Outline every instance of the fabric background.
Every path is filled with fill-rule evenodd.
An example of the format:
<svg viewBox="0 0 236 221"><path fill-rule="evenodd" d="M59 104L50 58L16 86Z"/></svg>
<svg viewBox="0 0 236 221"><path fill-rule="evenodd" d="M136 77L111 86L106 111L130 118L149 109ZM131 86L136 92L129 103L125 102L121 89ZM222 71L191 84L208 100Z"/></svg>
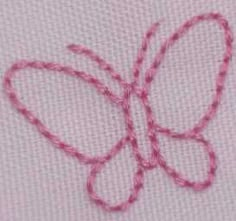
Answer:
<svg viewBox="0 0 236 221"><path fill-rule="evenodd" d="M89 200L85 187L89 167L81 164L56 149L13 109L1 90L0 99L0 220L5 221L93 221L101 220L144 221L158 220L167 221L223 221L236 221L236 107L235 103L236 87L236 61L233 55L221 106L215 118L203 134L213 143L218 159L218 166L216 179L212 187L205 191L198 193L177 186L158 168L146 173L144 187L137 202L124 213L106 213ZM153 42L144 66L145 71L162 41L187 19L200 13L211 12L219 12L227 18L235 36L236 30L236 0L190 0L125 0L121 1L63 0L0 0L0 72L2 77L7 68L15 61L23 59L52 61L70 65L81 70L87 71L100 78L116 91L120 91L118 86L88 60L68 52L65 47L68 43L82 44L92 49L109 61L127 80L131 80L131 68L143 35L152 23L162 20L159 33ZM65 76L53 75L47 72L25 71L15 79L16 88L30 108L55 132L68 142L79 147L85 153L92 155L104 154L125 132L122 114L114 107L80 81ZM151 89L151 104L160 123L180 131L193 125L205 110L211 98L217 70L222 54L222 36L220 30L212 22L199 25L170 50ZM112 160L97 180L97 189L100 195L113 202L124 199L128 194L135 164L129 146ZM201 149L195 144L171 140L160 137L163 151L169 162L189 177L197 180L202 178L206 171L206 157ZM144 155L150 151L145 138L145 128L143 112L138 100L132 99L132 112Z"/></svg>

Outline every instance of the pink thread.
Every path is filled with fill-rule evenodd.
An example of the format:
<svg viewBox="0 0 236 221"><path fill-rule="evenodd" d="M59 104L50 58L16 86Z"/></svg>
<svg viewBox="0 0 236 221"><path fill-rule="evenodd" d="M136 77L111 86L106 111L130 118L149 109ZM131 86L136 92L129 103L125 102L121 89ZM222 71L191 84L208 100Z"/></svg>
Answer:
<svg viewBox="0 0 236 221"><path fill-rule="evenodd" d="M212 184L215 175L216 165L216 157L211 145L204 137L201 133L214 116L221 100L225 79L232 54L232 33L227 21L219 13L209 13L193 17L182 25L168 38L164 41L156 55L150 67L145 74L145 79L142 86L139 82L140 70L152 37L156 33L159 23L156 23L151 26L145 35L133 67L133 81L129 83L122 79L121 75L114 70L112 66L92 51L83 46L77 45L69 45L68 49L76 54L84 55L94 62L112 78L117 81L123 89L123 95L119 96L114 93L98 79L85 72L76 70L71 67L61 65L56 63L39 61L23 61L17 62L5 73L3 84L5 92L13 106L33 125L37 128L39 132L57 147L66 153L76 158L81 162L92 166L87 182L87 190L90 197L96 204L109 211L124 211L137 199L139 192L143 186L144 172L150 169L156 168L158 165L179 185L183 187L187 187L197 191L205 189ZM121 138L111 149L109 152L102 156L91 157L83 154L74 147L64 142L56 135L51 132L19 99L12 85L12 79L17 71L27 68L59 72L82 80L96 88L97 92L105 96L108 100L116 105L124 114L127 133L126 137ZM148 99L150 85L155 77L168 49L192 28L199 23L205 21L215 21L223 31L224 35L225 50L216 80L215 92L211 103L201 118L193 127L184 132L180 133L168 128L160 126L154 118L152 109ZM130 144L135 158L137 162L137 170L134 175L133 184L129 197L123 202L116 205L112 205L104 200L95 192L94 187L97 174L102 170L103 166L124 148L126 144ZM203 147L209 158L209 168L205 180L197 182L186 179L177 171L168 165L164 158L161 154L157 137L157 133L161 133L172 138L182 140L191 140L198 143ZM130 96L136 96L142 104L146 114L146 120L148 128L148 137L150 142L151 154L146 160L142 155L139 149L134 126L130 111Z"/></svg>

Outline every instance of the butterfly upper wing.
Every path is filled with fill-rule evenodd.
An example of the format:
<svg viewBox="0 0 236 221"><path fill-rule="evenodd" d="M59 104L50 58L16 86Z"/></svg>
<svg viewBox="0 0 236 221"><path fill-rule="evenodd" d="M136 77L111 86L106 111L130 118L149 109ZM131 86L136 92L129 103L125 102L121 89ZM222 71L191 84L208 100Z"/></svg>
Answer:
<svg viewBox="0 0 236 221"><path fill-rule="evenodd" d="M24 71L28 70L33 71L46 71L52 74L58 73L70 76L78 79L85 82L84 84L91 86L91 90L94 89L98 93L97 97L103 95L106 101L105 100L106 105L112 104L116 110L119 109L116 105L120 100L119 96L115 94L106 86L102 82L91 75L81 71L76 70L69 66L65 66L60 64L40 61L21 61L17 62L11 66L4 76L4 90L6 94L10 100L12 104L33 126L37 128L39 132L57 147L73 157L75 157L84 163L95 163L103 161L114 156L117 150L115 150L112 147L107 153L96 156L90 156L81 152L78 148L64 141L60 136L53 132L49 128L44 122L43 124L44 119L41 120L33 111L30 107L23 103L21 97L16 90L13 84L13 80L18 73ZM87 111L90 106L89 102L92 100L87 98L85 105L89 105L88 107L84 107ZM81 100L80 94L74 94L75 98L79 97ZM85 135L88 136L87 140L95 138L89 137L89 132ZM100 139L103 135L103 134L99 137L96 135L95 139ZM96 128L96 121L94 121L94 127L92 128ZM122 136L125 136L125 130L123 134ZM80 139L79 135L76 139ZM44 90L47 89L45 85ZM95 103L92 106L96 106ZM94 141L93 143L99 143ZM83 112L85 115L87 113ZM81 125L82 127L85 125ZM95 148L98 149L99 147Z"/></svg>
<svg viewBox="0 0 236 221"><path fill-rule="evenodd" d="M165 79L161 72L160 67L166 64L165 61L166 56L171 56L172 47L191 32L192 28L197 30L197 26L202 23L211 22L217 24L223 35L223 40L221 39L223 46L223 56L217 57L221 61L215 60L216 64L210 61L205 60L204 56L208 57L203 52L202 56L195 56L194 60L189 60L193 66L197 62L196 58L202 59L202 64L206 64L207 66L204 70L216 70L209 65L220 64L217 70L217 76L212 80L214 84L214 91L210 103L197 121L197 115L196 115L194 124L188 127L184 132L194 133L202 131L214 116L216 111L218 108L222 94L226 75L228 71L229 63L232 53L232 33L227 21L224 17L216 13L210 13L193 17L182 25L168 38L164 42L161 46L152 63L150 68L146 72L145 77L144 88L150 92L151 100L159 99L158 98L152 89L157 87L153 81L155 77L157 82L161 81L161 78ZM164 83L165 87L160 86L163 91L156 89L159 94L164 95L167 90L170 83L176 84L170 93L169 99L172 99L176 97L175 91L183 94L184 88L180 86L185 83L181 81L181 77L179 74L180 79L177 79L173 76L168 78L169 82L168 81ZM191 93L194 88L189 89L185 93L185 97L182 97L183 102L187 97L189 102L193 101L192 105L196 104L194 101L195 98L201 96L201 91L208 89L206 88L201 88L194 93ZM184 55L186 61L180 60L182 65L178 68L175 64L175 72L183 70L188 66L188 54L184 54L182 53L186 51L179 48L179 56L177 53L175 61L183 55ZM187 105L182 102L184 110L181 110L182 106L176 105L177 111L179 114L184 113ZM195 48L199 53L206 50L203 48L199 48L203 50L197 50L197 45L186 44L188 48ZM196 43L199 39L203 39L206 43L208 39L201 38L196 35L196 38L191 41ZM204 75L205 82L209 82L208 75L209 75L208 71ZM184 78L192 80L191 71L189 67L190 73ZM199 83L191 82L197 89L201 86ZM177 132L177 130L172 126L167 129ZM180 103L179 99L175 101L174 105ZM206 102L210 100L205 97L202 97ZM160 130L162 128L166 128L166 126L162 127L159 123ZM164 66L164 70L168 70L168 67ZM203 33L208 33L205 28ZM162 107L158 105L158 109L162 109ZM210 35L205 35L205 37L210 37ZM203 71L199 71L199 76ZM204 45L209 47L208 43ZM167 102L173 105L173 102ZM157 79L155 75L161 75L157 77ZM181 115L179 115L179 119L181 119ZM153 108L156 105L152 104ZM173 78L172 82L169 81ZM176 75L174 72L172 75ZM162 104L157 101L158 104ZM191 109L191 106L187 107ZM200 109L204 111L204 108ZM164 110L168 112L168 109ZM197 108L195 112L198 112ZM212 51L211 47L209 50ZM166 115L167 113L162 112Z"/></svg>

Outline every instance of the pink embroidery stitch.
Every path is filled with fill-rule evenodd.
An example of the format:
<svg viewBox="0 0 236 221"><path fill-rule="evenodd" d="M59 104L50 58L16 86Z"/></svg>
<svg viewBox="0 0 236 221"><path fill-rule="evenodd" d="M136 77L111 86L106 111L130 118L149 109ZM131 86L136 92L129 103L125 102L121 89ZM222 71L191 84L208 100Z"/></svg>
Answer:
<svg viewBox="0 0 236 221"><path fill-rule="evenodd" d="M138 197L139 192L143 186L144 172L150 169L156 168L158 165L179 185L183 187L187 187L197 191L202 190L208 187L212 184L215 175L216 165L216 157L211 145L204 137L201 133L215 115L221 99L226 75L232 54L232 33L227 21L219 13L209 13L193 17L182 25L162 44L149 69L146 71L144 84L140 86L139 79L141 67L151 40L160 24L158 23L153 24L147 32L144 38L133 67L133 81L128 83L122 79L121 75L114 70L111 65L97 55L91 50L79 45L69 45L68 49L74 53L84 55L96 63L98 67L108 73L112 78L118 82L123 89L123 95L119 96L115 94L99 80L87 73L73 69L72 67L60 65L56 63L40 61L23 61L17 62L5 73L3 84L5 92L13 106L33 125L37 128L39 132L57 147L66 153L76 158L81 162L87 164L91 164L91 170L87 182L87 190L90 197L96 204L109 211L122 211L128 208ZM51 132L19 99L12 85L12 79L18 71L27 68L60 72L82 80L96 88L97 92L105 96L111 102L123 111L127 133L126 137L121 138L111 149L109 152L102 156L93 157L87 156L80 152L74 147L64 142L56 135ZM216 87L213 99L207 110L200 119L193 127L186 131L181 133L165 127L160 126L154 118L153 112L148 99L150 85L152 82L161 64L165 57L166 52L183 36L193 27L203 21L215 21L224 32L225 50L222 62L220 66L216 81ZM102 170L103 166L115 156L126 144L130 144L137 164L137 170L134 175L131 192L127 200L116 205L112 205L104 200L95 192L94 187L97 174ZM169 166L161 154L157 137L157 133L161 133L171 138L182 140L191 140L200 144L204 149L208 155L209 161L209 167L207 175L204 181L195 182L184 178L181 173ZM145 111L148 130L148 136L151 148L151 154L147 160L142 155L139 149L134 126L130 111L130 96L136 96L141 102Z"/></svg>

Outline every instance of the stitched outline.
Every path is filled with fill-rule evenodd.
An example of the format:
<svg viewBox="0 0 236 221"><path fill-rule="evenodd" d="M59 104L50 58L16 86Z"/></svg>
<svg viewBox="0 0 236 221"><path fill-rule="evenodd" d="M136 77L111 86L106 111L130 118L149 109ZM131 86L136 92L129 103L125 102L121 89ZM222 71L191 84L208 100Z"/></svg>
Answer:
<svg viewBox="0 0 236 221"><path fill-rule="evenodd" d="M211 185L215 176L216 164L216 156L209 141L204 138L202 132L215 115L221 100L226 76L230 60L232 56L232 43L233 39L231 30L226 19L218 13L208 13L195 16L188 20L183 24L168 38L164 41L156 55L150 67L145 73L145 77L143 85L139 85L138 81L140 75L140 71L152 38L155 34L160 24L155 22L148 30L144 37L133 67L133 81L129 83L122 79L121 75L108 63L91 50L83 46L72 44L66 47L71 51L77 54L85 56L94 62L120 85L123 89L123 95L119 96L114 93L98 79L87 73L73 69L72 67L50 62L38 61L20 61L13 64L6 72L4 76L3 83L4 91L14 108L20 113L33 125L37 128L39 132L58 148L62 150L66 153L76 158L82 163L92 165L91 169L87 182L87 191L91 199L98 205L108 211L122 211L128 208L131 204L137 200L139 192L143 186L144 172L157 167L159 165L179 186L191 188L196 191L203 190ZM19 70L32 69L45 70L59 72L82 80L94 87L100 95L101 94L123 111L126 127L127 135L119 140L105 155L101 156L92 157L85 155L72 146L64 142L56 135L51 132L19 99L15 90L12 85L12 79ZM223 57L216 80L215 92L211 103L201 118L193 127L186 131L180 133L159 125L154 117L148 98L150 86L164 58L167 51L192 28L196 25L205 21L215 21L224 32L225 49ZM103 166L122 150L126 144L130 144L135 159L137 163L137 170L134 175L132 188L129 197L123 202L112 205L104 200L95 192L94 187L97 174L102 170ZM191 181L187 179L180 173L168 165L161 153L157 137L158 132L175 139L184 140L190 140L198 143L203 147L209 158L209 167L205 181ZM151 154L146 160L142 155L139 149L134 126L130 111L130 100L131 96L136 96L141 102L145 111L148 130L148 137L150 142Z"/></svg>

